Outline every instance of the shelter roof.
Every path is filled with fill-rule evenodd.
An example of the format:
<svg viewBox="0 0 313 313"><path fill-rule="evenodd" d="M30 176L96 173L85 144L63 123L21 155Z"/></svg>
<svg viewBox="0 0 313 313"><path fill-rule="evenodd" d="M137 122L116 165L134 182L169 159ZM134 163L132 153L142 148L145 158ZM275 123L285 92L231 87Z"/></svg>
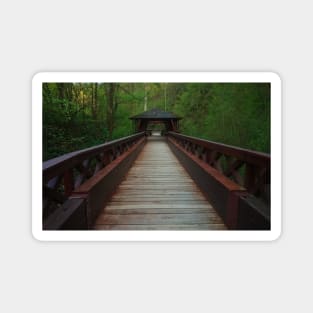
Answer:
<svg viewBox="0 0 313 313"><path fill-rule="evenodd" d="M179 117L173 113L164 111L157 108L153 108L153 109L145 111L137 115L130 117L130 119L152 119L156 120L169 119L175 119L177 120L182 118L180 117Z"/></svg>

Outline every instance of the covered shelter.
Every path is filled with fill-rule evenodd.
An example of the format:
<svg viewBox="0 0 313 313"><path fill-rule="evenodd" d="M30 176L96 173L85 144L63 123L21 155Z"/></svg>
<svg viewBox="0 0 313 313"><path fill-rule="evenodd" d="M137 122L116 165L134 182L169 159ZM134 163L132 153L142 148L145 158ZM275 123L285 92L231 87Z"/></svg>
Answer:
<svg viewBox="0 0 313 313"><path fill-rule="evenodd" d="M179 122L182 118L178 116L171 112L164 111L157 108L153 108L153 109L145 111L137 115L130 117L134 124L135 132L139 132L146 131L150 133L156 129L164 133L171 131L179 132Z"/></svg>

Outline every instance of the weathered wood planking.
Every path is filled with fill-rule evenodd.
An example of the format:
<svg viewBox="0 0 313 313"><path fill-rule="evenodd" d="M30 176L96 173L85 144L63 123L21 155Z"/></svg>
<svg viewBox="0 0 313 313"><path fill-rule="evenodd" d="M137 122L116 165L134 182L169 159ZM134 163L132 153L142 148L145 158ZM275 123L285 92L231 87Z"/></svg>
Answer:
<svg viewBox="0 0 313 313"><path fill-rule="evenodd" d="M96 221L94 228L97 230L222 230L226 228L223 222L212 206L206 199L171 151L165 140L155 140L152 137L147 143L123 181Z"/></svg>
<svg viewBox="0 0 313 313"><path fill-rule="evenodd" d="M96 224L94 228L96 230L177 230L185 231L188 230L218 230L225 229L219 224L195 224L173 225L137 225L124 225L120 224L114 225L106 224Z"/></svg>
<svg viewBox="0 0 313 313"><path fill-rule="evenodd" d="M191 213L169 214L165 213L155 214L127 214L129 215L121 214L107 214L100 215L98 220L99 224L110 224L117 225L115 224L131 225L135 225L139 224L142 225L155 224L164 225L168 224L172 225L191 224L206 224L210 223L215 224L220 224L220 218L215 214L209 215L211 214L207 213Z"/></svg>

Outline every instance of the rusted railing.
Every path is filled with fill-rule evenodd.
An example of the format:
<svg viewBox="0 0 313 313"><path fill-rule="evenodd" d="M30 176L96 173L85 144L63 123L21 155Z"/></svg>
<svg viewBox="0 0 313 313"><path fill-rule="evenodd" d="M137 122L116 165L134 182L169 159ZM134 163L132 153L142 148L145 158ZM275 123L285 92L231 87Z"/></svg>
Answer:
<svg viewBox="0 0 313 313"><path fill-rule="evenodd" d="M143 137L146 133L142 132L136 134L89 148L69 153L47 161L43 163L43 218L45 218L58 208L63 205L68 198L79 186L92 177L103 168L127 151Z"/></svg>
<svg viewBox="0 0 313 313"><path fill-rule="evenodd" d="M217 170L222 174L246 189L251 194L258 198L261 198L267 202L270 202L270 155L268 154L258 152L249 150L227 145L205 140L172 132L167 135L186 151L197 157L197 159L206 163Z"/></svg>

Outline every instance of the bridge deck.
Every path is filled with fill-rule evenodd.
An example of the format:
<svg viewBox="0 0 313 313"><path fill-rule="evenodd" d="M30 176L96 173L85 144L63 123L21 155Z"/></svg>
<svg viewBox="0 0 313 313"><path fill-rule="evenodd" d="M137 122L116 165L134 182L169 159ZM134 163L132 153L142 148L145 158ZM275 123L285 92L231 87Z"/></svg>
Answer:
<svg viewBox="0 0 313 313"><path fill-rule="evenodd" d="M150 137L147 143L109 203L105 207L95 223L95 229L100 230L218 230L226 228L223 222L201 192L171 151L166 142L160 137Z"/></svg>

